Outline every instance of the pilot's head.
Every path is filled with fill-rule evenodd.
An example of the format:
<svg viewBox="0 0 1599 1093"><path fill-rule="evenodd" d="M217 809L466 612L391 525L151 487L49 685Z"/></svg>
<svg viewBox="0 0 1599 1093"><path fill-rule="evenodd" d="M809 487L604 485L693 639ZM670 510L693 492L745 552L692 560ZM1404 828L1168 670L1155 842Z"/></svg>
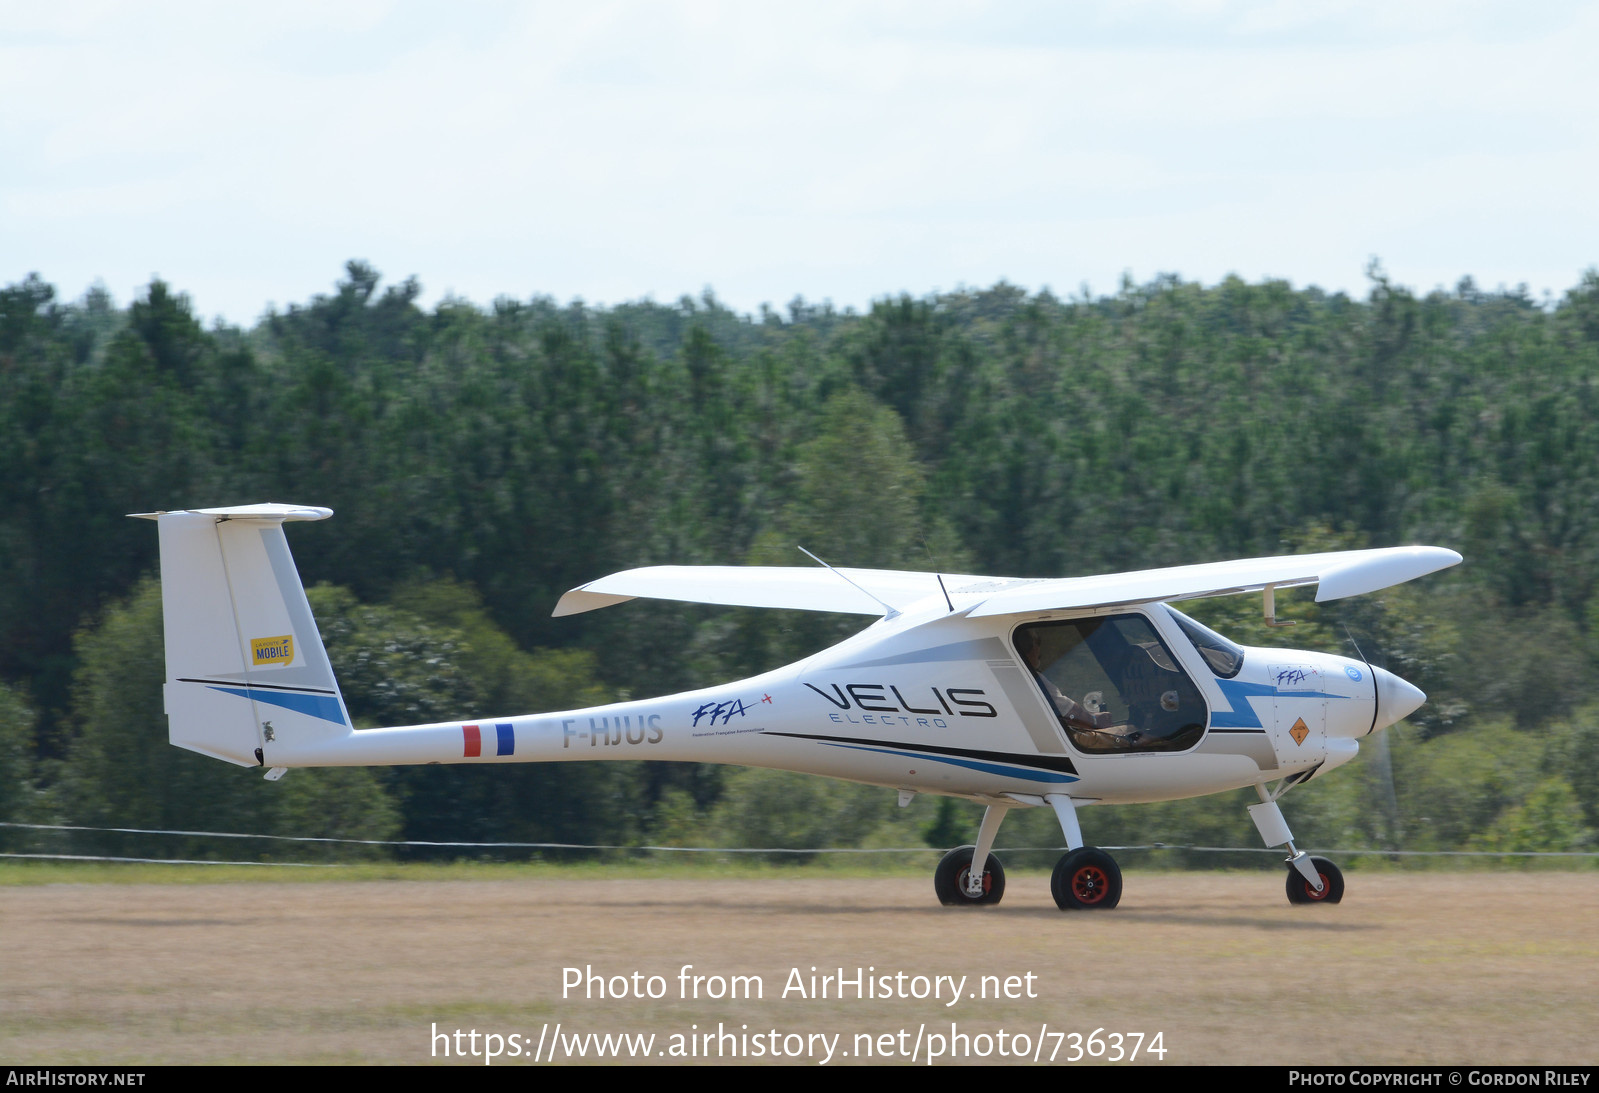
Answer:
<svg viewBox="0 0 1599 1093"><path fill-rule="evenodd" d="M1041 646L1039 635L1035 631L1028 629L1022 629L1017 631L1015 642L1019 654L1031 670L1038 671Z"/></svg>

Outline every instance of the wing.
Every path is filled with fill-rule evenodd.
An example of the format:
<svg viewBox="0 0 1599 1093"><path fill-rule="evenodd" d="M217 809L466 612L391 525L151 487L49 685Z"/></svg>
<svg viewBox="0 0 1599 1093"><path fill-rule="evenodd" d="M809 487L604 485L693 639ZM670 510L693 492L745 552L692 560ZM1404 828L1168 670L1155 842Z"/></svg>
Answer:
<svg viewBox="0 0 1599 1093"><path fill-rule="evenodd" d="M1318 603L1366 593L1416 578L1461 562L1459 553L1439 547L1404 547L1239 560L1143 571L1061 579L1035 579L942 574L943 583L956 607L976 616L1125 605L1148 602L1188 599L1318 583ZM554 616L572 615L640 597L722 605L799 609L883 616L886 605L898 612L925 598L942 597L937 573L844 568L701 566L662 566L623 571L573 589L560 598Z"/></svg>
<svg viewBox="0 0 1599 1093"><path fill-rule="evenodd" d="M885 604L897 611L930 596L939 596L938 574L838 567L836 571L815 567L660 566L622 571L571 590L562 596L553 613L557 617L592 610L640 597L722 605L796 609L884 616ZM944 581L969 583L993 580L975 575L943 575Z"/></svg>
<svg viewBox="0 0 1599 1093"><path fill-rule="evenodd" d="M1040 581L996 590L969 611L973 617L1050 610L1115 606L1199 598L1261 590L1267 586L1284 587L1318 584L1318 603L1366 593L1402 583L1459 563L1463 558L1453 550L1427 546L1402 547L1238 560L1117 574Z"/></svg>

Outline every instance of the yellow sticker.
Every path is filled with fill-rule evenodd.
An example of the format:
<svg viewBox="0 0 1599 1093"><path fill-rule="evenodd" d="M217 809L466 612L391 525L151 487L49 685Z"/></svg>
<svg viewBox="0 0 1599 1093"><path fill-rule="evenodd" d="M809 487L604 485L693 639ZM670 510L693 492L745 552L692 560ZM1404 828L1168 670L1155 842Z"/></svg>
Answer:
<svg viewBox="0 0 1599 1093"><path fill-rule="evenodd" d="M1309 734L1309 729L1302 717L1297 720L1290 730L1290 734L1297 745L1302 745L1305 739Z"/></svg>
<svg viewBox="0 0 1599 1093"><path fill-rule="evenodd" d="M273 637L252 639L253 664L258 666L265 665L288 664L293 660L294 652L292 634Z"/></svg>

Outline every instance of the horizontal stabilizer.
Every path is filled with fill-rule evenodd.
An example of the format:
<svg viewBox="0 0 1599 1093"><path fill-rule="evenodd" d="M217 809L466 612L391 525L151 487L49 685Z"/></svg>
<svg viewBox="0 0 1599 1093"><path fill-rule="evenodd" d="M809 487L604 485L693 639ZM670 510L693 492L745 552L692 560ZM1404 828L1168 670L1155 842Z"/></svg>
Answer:
<svg viewBox="0 0 1599 1093"><path fill-rule="evenodd" d="M313 521L325 519L333 515L332 509L315 506L302 506L278 503L260 503L251 505L189 510L179 510L231 520L258 520L278 522ZM170 513L164 511L156 512L128 514L132 517L155 520Z"/></svg>

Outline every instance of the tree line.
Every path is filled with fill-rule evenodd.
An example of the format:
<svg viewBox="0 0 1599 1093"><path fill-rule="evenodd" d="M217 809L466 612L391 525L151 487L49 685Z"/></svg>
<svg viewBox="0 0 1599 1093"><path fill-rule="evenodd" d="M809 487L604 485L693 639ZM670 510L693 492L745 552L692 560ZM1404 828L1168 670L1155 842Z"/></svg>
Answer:
<svg viewBox="0 0 1599 1093"><path fill-rule="evenodd" d="M1551 305L1471 284L1418 296L1371 268L1367 298L1232 279L1209 288L1170 277L1070 300L1010 287L881 300L862 313L803 302L739 315L712 296L601 307L546 298L422 306L416 281L385 285L371 267L352 261L334 290L240 328L203 324L182 292L157 280L124 309L98 290L69 302L37 276L0 290L0 819L441 839L610 842L674 837L859 842L946 837L961 808L922 801L899 813L889 793L763 772L670 765L297 773L278 787L165 746L155 535L124 513L275 499L332 506L335 520L293 528L293 545L353 713L363 725L544 709L679 690L782 664L850 632L859 619L645 603L554 621L549 611L562 591L614 570L642 564L804 564L798 544L839 565L1063 576L1291 551L1426 542L1459 548L1467 564L1419 585L1335 606L1284 599L1302 623L1284 636L1256 624L1257 603L1206 601L1192 611L1242 642L1348 650L1346 633L1432 695L1386 755L1295 795L1317 835L1374 845L1586 846L1599 822L1593 686L1599 664L1599 414L1599 271ZM1135 843L1160 825L1254 836L1231 799L1127 811L1099 821ZM127 837L79 834L72 846L129 847Z"/></svg>

